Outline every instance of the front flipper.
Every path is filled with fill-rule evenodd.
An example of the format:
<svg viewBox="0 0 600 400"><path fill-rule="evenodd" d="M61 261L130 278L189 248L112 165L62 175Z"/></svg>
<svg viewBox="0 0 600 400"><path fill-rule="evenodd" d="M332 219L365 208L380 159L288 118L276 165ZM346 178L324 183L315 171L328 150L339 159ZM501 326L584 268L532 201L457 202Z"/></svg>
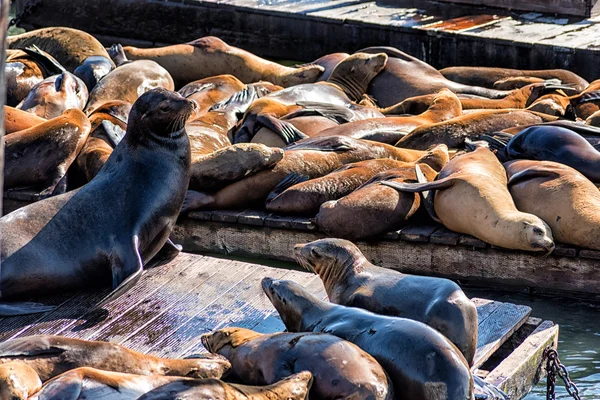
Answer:
<svg viewBox="0 0 600 400"><path fill-rule="evenodd" d="M83 381L80 377L73 373L68 372L62 375L61 375L54 379L47 382L37 394L33 396L34 399L41 400L53 400L57 399L66 400L75 400L79 399L83 386Z"/></svg>
<svg viewBox="0 0 600 400"><path fill-rule="evenodd" d="M134 234L131 247L127 246L115 255L112 262L113 291L98 304L95 308L100 308L116 299L135 286L143 274L143 264L141 256L139 252L139 238Z"/></svg>
<svg viewBox="0 0 600 400"><path fill-rule="evenodd" d="M175 244L169 239L167 241L159 251L146 265L145 269L154 268L166 264L173 260L182 250L182 246Z"/></svg>
<svg viewBox="0 0 600 400"><path fill-rule="evenodd" d="M283 192L293 186L300 183L308 181L310 179L308 176L297 173L289 173L283 180L278 183L275 187L268 195L266 199L265 204L267 205Z"/></svg>
<svg viewBox="0 0 600 400"><path fill-rule="evenodd" d="M296 142L302 139L308 138L309 137L295 127L295 126L288 122L280 120L270 115L261 114L256 118L256 122L269 129L281 137L285 144L288 145Z"/></svg>
<svg viewBox="0 0 600 400"><path fill-rule="evenodd" d="M52 336L27 336L5 341L6 342L0 343L0 357L33 357L42 356L57 355L71 349L69 346L54 340Z"/></svg>
<svg viewBox="0 0 600 400"><path fill-rule="evenodd" d="M438 223L442 224L442 222L435 211L434 202L435 192L427 190L420 193L423 199L425 208L429 215L431 219ZM417 180L419 184L429 183L426 177L422 172L418 164L415 167L415 169Z"/></svg>
<svg viewBox="0 0 600 400"><path fill-rule="evenodd" d="M533 168L529 168L512 175L508 181L508 186L515 185L527 180L544 177L558 178L561 175L556 171L549 167L537 167Z"/></svg>
<svg viewBox="0 0 600 400"><path fill-rule="evenodd" d="M24 315L40 313L48 312L53 310L57 307L44 305L39 303L27 302L12 302L8 303L0 302L0 317L8 317Z"/></svg>
<svg viewBox="0 0 600 400"><path fill-rule="evenodd" d="M54 75L61 74L67 70L53 57L48 53L42 50L34 44L22 50L25 52L46 70L46 76L50 76Z"/></svg>
<svg viewBox="0 0 600 400"><path fill-rule="evenodd" d="M240 119L253 102L260 97L255 87L249 84L247 87L235 93L228 99L217 103L212 106L208 111L223 112L234 112Z"/></svg>
<svg viewBox="0 0 600 400"><path fill-rule="evenodd" d="M119 126L113 123L108 120L103 120L101 125L105 132L113 147L113 148L117 146L126 134L126 131Z"/></svg>
<svg viewBox="0 0 600 400"><path fill-rule="evenodd" d="M302 101L295 103L304 108L284 116L285 119L289 119L304 116L321 116L332 120L340 124L355 121L355 115L348 107L327 103Z"/></svg>

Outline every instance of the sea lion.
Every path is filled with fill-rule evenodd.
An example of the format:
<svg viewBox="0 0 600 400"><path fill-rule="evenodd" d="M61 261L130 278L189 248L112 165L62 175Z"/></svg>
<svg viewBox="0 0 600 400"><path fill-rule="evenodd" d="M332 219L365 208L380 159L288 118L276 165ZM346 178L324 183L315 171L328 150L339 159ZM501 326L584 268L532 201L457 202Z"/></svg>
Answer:
<svg viewBox="0 0 600 400"><path fill-rule="evenodd" d="M55 118L65 111L73 108L83 110L88 100L88 92L84 83L74 75L68 72L64 72L59 75L55 75L45 79L34 87L25 98L15 107L34 114L40 117L47 119Z"/></svg>
<svg viewBox="0 0 600 400"><path fill-rule="evenodd" d="M128 102L132 104L144 93L155 88L161 87L170 90L174 90L174 84L172 78L166 70L152 60L140 60L132 62L125 61L121 64L117 64L117 68L108 74L94 87L89 96L89 100L85 109L87 113L93 110L108 101L120 100ZM110 49L114 52L123 52L119 44Z"/></svg>
<svg viewBox="0 0 600 400"><path fill-rule="evenodd" d="M442 169L436 181L427 183L416 184L392 182L382 182L382 184L399 190L416 191L437 190L433 196L433 206L427 210L446 227L453 231L472 235L490 244L509 249L518 249L549 254L555 249L551 230L547 224L534 215L522 212L517 209L507 187L506 171L492 152L484 147L478 147L475 151L455 157Z"/></svg>
<svg viewBox="0 0 600 400"><path fill-rule="evenodd" d="M13 107L5 106L4 109L4 113L5 117L4 121L5 125L5 134L7 135L12 133L30 128L40 124L46 122L47 120L36 115L28 112L17 109Z"/></svg>
<svg viewBox="0 0 600 400"><path fill-rule="evenodd" d="M294 249L294 255L298 263L309 271L319 275L323 281L329 300L334 303L352 307L358 307L379 314L407 318L422 322L436 329L456 345L472 366L477 344L478 323L477 309L456 283L447 279L403 274L397 271L378 267L370 263L352 242L340 239L322 239L306 244L297 244Z"/></svg>
<svg viewBox="0 0 600 400"><path fill-rule="evenodd" d="M600 127L600 110L594 113L584 120L587 125L595 126L596 127Z"/></svg>
<svg viewBox="0 0 600 400"><path fill-rule="evenodd" d="M375 98L379 107L388 107L398 103L407 98L420 95L436 93L446 87L455 93L470 94L491 98L498 98L506 96L509 92L474 86L468 86L447 79L434 68L428 64L393 47L377 46L360 50L357 52L372 53L386 53L389 57L385 69L376 76L371 82L367 93Z"/></svg>
<svg viewBox="0 0 600 400"><path fill-rule="evenodd" d="M327 400L352 398L356 400L363 399L376 400L393 399L393 389L384 370L375 359L353 344L332 335L320 333L286 333L262 334L245 328L224 328L202 336L202 342L205 348L228 359L232 366L232 377L246 384L255 385L271 384L300 371L310 371L314 379L310 394L311 398Z"/></svg>
<svg viewBox="0 0 600 400"><path fill-rule="evenodd" d="M65 177L66 172L83 147L90 132L90 123L84 113L77 109L69 109L57 117L27 129L7 135L4 140L5 145L4 188L32 187L39 191L42 197L54 194L64 193L67 187Z"/></svg>
<svg viewBox="0 0 600 400"><path fill-rule="evenodd" d="M89 367L109 371L145 375L154 375L175 376L197 378L220 378L226 375L231 367L229 362L221 356L192 359L167 359L136 352L114 343L84 340L50 335L39 335L13 339L0 343L0 367L5 363L18 362L22 363L33 369L44 382L67 371L82 367Z"/></svg>
<svg viewBox="0 0 600 400"><path fill-rule="evenodd" d="M189 141L184 129L185 122L194 109L196 104L172 92L159 88L143 94L132 107L126 134L98 175L81 189L30 204L0 219L0 253L2 263L0 316L46 311L48 307L5 303L6 299L35 295L92 285L103 285L112 281L113 293L104 301L110 301L132 287L141 277L144 263L150 261L167 241L184 199L190 172L190 158ZM106 206L111 208L110 218L105 211Z"/></svg>
<svg viewBox="0 0 600 400"><path fill-rule="evenodd" d="M90 56L84 60L82 64L77 67L73 72L73 74L81 79L85 84L90 93L93 89L102 78L115 69L115 65L111 59L103 56Z"/></svg>
<svg viewBox="0 0 600 400"><path fill-rule="evenodd" d="M534 70L523 70L503 68L479 67L464 67L458 66L445 68L439 71L443 76L452 81L459 82L466 85L480 86L492 88L498 81L509 78L518 78L522 77L529 78L540 78L545 80L556 79L560 80L562 84L571 85L575 89L582 92L588 85L587 81L574 73L570 71L562 69Z"/></svg>
<svg viewBox="0 0 600 400"><path fill-rule="evenodd" d="M495 135L491 138L486 136L482 138L490 143L490 147L495 150L498 158L503 162L518 159L528 159L542 161L553 161L567 165L575 169L594 182L600 182L600 152L595 148L583 137L570 129L559 126L547 125L540 125L526 128L514 136L506 135Z"/></svg>
<svg viewBox="0 0 600 400"><path fill-rule="evenodd" d="M211 107L220 102L229 99L232 95L241 90L246 86L238 79L231 75L219 75L198 80L187 84L177 91L184 97L195 100L198 104L200 114L207 112Z"/></svg>
<svg viewBox="0 0 600 400"><path fill-rule="evenodd" d="M264 202L270 191L280 182L291 173L295 173L306 176L311 179L325 175L346 164L369 159L386 158L409 162L414 161L423 155L422 151L397 148L383 143L353 139L345 137L327 137L311 139L285 148L283 159L276 164L274 168L262 171L229 185L212 195L190 191L183 209L187 211L199 208L227 209L241 207Z"/></svg>
<svg viewBox="0 0 600 400"><path fill-rule="evenodd" d="M67 70L72 72L83 63L88 57L97 56L101 56L109 60L111 60L104 46L96 39L91 35L80 30L63 27L50 27L35 30L8 37L7 42L9 49L24 49L33 45L50 54L57 59L60 64L64 66Z"/></svg>
<svg viewBox="0 0 600 400"><path fill-rule="evenodd" d="M509 78L504 78L497 81L493 83L493 88L499 90L511 90L518 89L531 84L544 82L545 80L541 78L531 77L507 77Z"/></svg>
<svg viewBox="0 0 600 400"><path fill-rule="evenodd" d="M147 59L155 61L169 72L179 87L196 80L218 75L229 74L234 76L246 84L263 80L285 87L315 82L324 70L321 66L313 65L296 68L287 67L264 59L244 50L229 45L217 37L208 36L200 38L188 43L156 48L145 49L128 46L123 48L128 59L135 60Z"/></svg>
<svg viewBox="0 0 600 400"><path fill-rule="evenodd" d="M440 145L426 152L422 157L409 163L390 159L379 159L362 161L345 165L325 176L294 184L295 179L284 179L267 197L265 208L269 211L277 213L290 214L315 215L323 203L341 198L349 194L376 175L381 172L401 167L410 168L419 163L424 163L439 171L449 160L448 152L446 145ZM289 186L287 182L294 185Z"/></svg>
<svg viewBox="0 0 600 400"><path fill-rule="evenodd" d="M535 124L556 119L557 118L522 110L483 110L434 124L416 128L397 142L396 146L415 149L426 149L433 145L443 143L450 148L464 148L465 139L475 140L486 134L490 134L503 129L518 126Z"/></svg>
<svg viewBox="0 0 600 400"><path fill-rule="evenodd" d="M332 53L321 57L310 63L306 64L298 65L297 67L307 66L312 65L319 65L324 68L324 72L319 77L317 80L318 82L327 81L332 72L337 65L337 64L350 56L350 54L346 53Z"/></svg>
<svg viewBox="0 0 600 400"><path fill-rule="evenodd" d="M563 93L558 93L554 94L547 94L539 98L529 105L526 109L534 112L557 117L569 119L575 121L577 117L575 109L571 103L571 99Z"/></svg>
<svg viewBox="0 0 600 400"><path fill-rule="evenodd" d="M403 318L384 316L354 307L347 307L322 301L294 282L263 278L262 288L277 310L289 332L326 332L352 342L375 358L383 367L392 381L396 398L428 400L435 399L469 400L473 398L473 380L467 362L455 345L440 333L423 323Z"/></svg>
<svg viewBox="0 0 600 400"><path fill-rule="evenodd" d="M229 384L221 381L213 380L190 380L173 382L162 386L147 393L137 400L277 400L281 399L290 400L303 400L308 399L308 395L312 382L312 377L310 373L306 371L291 376L271 385L260 387L249 386L237 384Z"/></svg>
<svg viewBox="0 0 600 400"><path fill-rule="evenodd" d="M5 400L28 400L32 395L40 390L42 386L42 382L36 372L26 364L19 362L9 362L0 365L0 399Z"/></svg>

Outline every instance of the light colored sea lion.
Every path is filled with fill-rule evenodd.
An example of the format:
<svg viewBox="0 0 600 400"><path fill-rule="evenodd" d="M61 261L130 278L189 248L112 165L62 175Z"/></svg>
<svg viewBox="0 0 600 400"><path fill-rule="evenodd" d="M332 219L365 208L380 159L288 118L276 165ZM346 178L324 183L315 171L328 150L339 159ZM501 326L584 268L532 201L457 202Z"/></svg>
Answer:
<svg viewBox="0 0 600 400"><path fill-rule="evenodd" d="M224 356L232 363L232 377L246 384L255 385L272 384L300 371L310 371L314 379L310 394L311 398L326 400L340 399L371 400L394 399L392 387L385 372L375 359L352 343L331 335L319 333L286 333L262 334L248 329L232 327L218 330L202 336L202 342L209 351Z"/></svg>
<svg viewBox="0 0 600 400"><path fill-rule="evenodd" d="M469 400L473 399L473 380L467 362L456 346L440 333L423 323L408 319L378 315L355 307L347 307L322 301L294 282L263 278L262 288L277 310L289 332L326 332L352 342L375 358L383 367L392 381L396 398L411 400L431 400L436 399Z"/></svg>
<svg viewBox="0 0 600 400"><path fill-rule="evenodd" d="M219 75L198 80L187 84L178 91L182 96L196 101L199 106L199 114L205 113L214 105L222 101L229 99L232 95L241 90L246 86L238 79L231 75Z"/></svg>
<svg viewBox="0 0 600 400"><path fill-rule="evenodd" d="M7 363L20 362L33 369L44 382L67 371L82 367L90 367L108 371L144 375L154 375L175 376L197 378L220 378L228 373L231 364L221 356L192 359L167 359L136 352L114 343L84 340L50 335L40 335L13 339L0 343L0 368Z"/></svg>
<svg viewBox="0 0 600 400"><path fill-rule="evenodd" d="M47 311L48 307L4 302L9 299L96 285L112 284L114 291L101 304L115 298L133 286L141 276L144 264L150 261L166 243L179 213L189 181L190 165L189 141L184 129L185 121L194 110L195 104L166 89L156 89L142 95L132 108L126 134L98 175L81 189L33 203L1 218L0 254L2 263L0 279L0 316L15 315ZM112 211L107 219L106 207Z"/></svg>
<svg viewBox="0 0 600 400"><path fill-rule="evenodd" d="M156 48L145 49L127 46L123 48L128 59L135 60L147 59L155 61L168 70L179 87L196 80L218 75L229 74L234 76L246 84L263 80L285 87L315 82L324 70L322 66L314 65L297 68L290 68L264 59L244 50L229 45L217 37L207 36L188 43Z"/></svg>
<svg viewBox="0 0 600 400"><path fill-rule="evenodd" d="M66 185L65 174L83 147L90 132L90 123L84 113L76 109L69 109L57 117L27 129L6 135L5 140L4 188L30 187L37 188L42 196L66 192Z"/></svg>
<svg viewBox="0 0 600 400"><path fill-rule="evenodd" d="M4 118L5 126L5 133L6 135L33 127L47 121L46 119L37 116L37 115L11 107L5 105L4 110L5 120Z"/></svg>
<svg viewBox="0 0 600 400"><path fill-rule="evenodd" d="M36 372L25 363L17 362L9 362L0 365L0 399L5 400L28 400L32 395L40 390L42 386L42 382Z"/></svg>
<svg viewBox="0 0 600 400"><path fill-rule="evenodd" d="M47 119L55 118L65 111L73 108L81 110L84 108L88 100L88 92L84 82L69 72L65 72L59 75L55 75L45 79L34 87L25 98L16 108L32 113L40 117Z"/></svg>
<svg viewBox="0 0 600 400"><path fill-rule="evenodd" d="M436 329L456 345L468 362L472 365L477 345L478 324L477 309L456 283L447 279L403 274L397 271L378 267L370 263L352 242L340 239L322 239L306 244L297 244L294 249L295 258L300 265L321 277L330 301L337 304L365 309L380 314L406 318L422 322Z"/></svg>
<svg viewBox="0 0 600 400"><path fill-rule="evenodd" d="M547 224L538 217L518 210L508 190L506 172L494 154L486 147L479 147L475 151L455 157L442 169L436 181L427 183L417 184L390 182L382 182L382 184L401 190L414 191L436 190L433 200L434 213L444 226L453 231L472 235L490 244L509 249L518 249L549 254L555 249L551 230Z"/></svg>
<svg viewBox="0 0 600 400"><path fill-rule="evenodd" d="M578 171L566 165L549 161L514 160L504 164L507 171L509 180L508 187L518 209L525 212L533 214L543 219L551 228L554 237L557 241L591 249L600 250L600 193L594 184Z"/></svg>

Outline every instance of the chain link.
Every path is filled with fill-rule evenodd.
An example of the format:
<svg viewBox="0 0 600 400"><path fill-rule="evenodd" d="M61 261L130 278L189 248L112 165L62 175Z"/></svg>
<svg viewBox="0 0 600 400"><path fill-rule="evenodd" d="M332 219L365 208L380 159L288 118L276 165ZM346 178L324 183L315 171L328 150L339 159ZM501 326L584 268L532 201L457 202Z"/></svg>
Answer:
<svg viewBox="0 0 600 400"><path fill-rule="evenodd" d="M547 360L546 368L547 374L547 391L546 400L556 400L555 394L556 378L557 376L561 378L569 395L576 400L581 400L577 386L573 383L565 366L561 363L557 352L553 348L549 347L544 351L544 356Z"/></svg>
<svg viewBox="0 0 600 400"><path fill-rule="evenodd" d="M42 3L42 0L29 0L23 7L23 8L14 18L10 20L8 26L9 28L17 25L21 23L22 19L30 15L35 8L36 7Z"/></svg>

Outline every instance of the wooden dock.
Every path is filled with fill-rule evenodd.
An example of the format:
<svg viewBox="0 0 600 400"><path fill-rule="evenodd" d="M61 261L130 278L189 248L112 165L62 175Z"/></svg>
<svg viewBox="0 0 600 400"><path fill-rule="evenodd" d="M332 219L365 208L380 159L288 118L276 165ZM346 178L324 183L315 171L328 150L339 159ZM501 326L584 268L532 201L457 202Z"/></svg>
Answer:
<svg viewBox="0 0 600 400"><path fill-rule="evenodd" d="M211 257L182 253L169 264L147 270L135 288L101 310L91 312L91 308L107 294L108 290L88 291L58 296L42 301L59 306L54 311L44 314L0 319L0 341L36 334L53 334L85 339L115 342L141 352L167 357L181 357L205 352L200 340L200 335L225 326L239 326L266 333L283 331L284 326L267 297L263 294L259 283L263 277L293 280L303 285L319 297L325 298L324 288L319 277L309 273ZM530 307L481 299L473 299L478 308L479 326L479 337L473 372L508 393L511 399L522 398L543 374L542 362L543 350L547 347L557 345L559 327L551 322L530 317Z"/></svg>
<svg viewBox="0 0 600 400"><path fill-rule="evenodd" d="M591 81L600 77L600 20L521 11L512 13L508 10L421 0L329 0L325 2L312 0L165 0L148 2L141 0L113 0L101 2L93 0L44 0L22 19L22 25L27 28L62 25L82 29L95 35L107 45L117 42L145 47L189 41L204 36L212 35L264 57L309 61L328 53L344 51L351 52L369 46L394 46L439 68L457 65L477 65L527 69L567 68ZM566 5L583 0L537 1L565 11L572 9ZM15 0L17 11L22 10L29 0ZM486 4L501 4L496 0ZM520 0L510 2L529 3Z"/></svg>

